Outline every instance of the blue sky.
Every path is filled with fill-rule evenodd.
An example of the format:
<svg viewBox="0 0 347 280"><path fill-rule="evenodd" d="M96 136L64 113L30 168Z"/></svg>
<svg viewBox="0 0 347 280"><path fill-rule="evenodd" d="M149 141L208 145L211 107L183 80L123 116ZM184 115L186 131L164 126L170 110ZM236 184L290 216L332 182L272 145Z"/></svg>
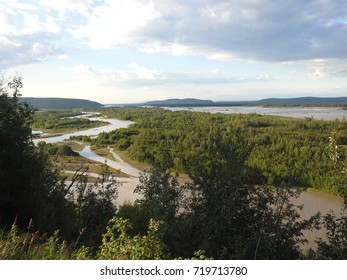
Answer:
<svg viewBox="0 0 347 280"><path fill-rule="evenodd" d="M20 72L24 81L23 96L84 98L104 103L128 103L171 98L196 98L217 100L252 100L271 97L322 96L347 96L347 1L343 0L182 0L19 0L0 0L0 69L8 75Z"/></svg>

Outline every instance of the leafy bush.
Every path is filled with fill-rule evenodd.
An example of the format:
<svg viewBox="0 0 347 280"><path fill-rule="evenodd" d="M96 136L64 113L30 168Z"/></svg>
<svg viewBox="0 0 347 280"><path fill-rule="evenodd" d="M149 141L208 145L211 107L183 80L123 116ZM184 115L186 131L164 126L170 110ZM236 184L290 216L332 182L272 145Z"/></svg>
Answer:
<svg viewBox="0 0 347 280"><path fill-rule="evenodd" d="M154 260L167 259L168 255L165 249L165 244L159 239L158 232L162 222L151 220L148 227L148 235L129 237L128 232L131 226L128 220L120 218L111 219L107 228L107 232L103 235L103 239L99 255L100 259L136 260Z"/></svg>

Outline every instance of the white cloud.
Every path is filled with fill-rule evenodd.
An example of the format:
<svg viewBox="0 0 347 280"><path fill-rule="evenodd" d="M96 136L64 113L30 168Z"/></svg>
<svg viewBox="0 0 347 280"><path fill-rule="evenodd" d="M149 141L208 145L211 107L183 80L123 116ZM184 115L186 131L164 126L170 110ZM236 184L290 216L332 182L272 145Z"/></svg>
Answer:
<svg viewBox="0 0 347 280"><path fill-rule="evenodd" d="M45 8L51 9L57 11L58 11L60 17L66 16L64 15L69 12L79 14L86 16L89 14L88 11L89 7L91 6L94 1L90 0L39 0L39 5Z"/></svg>
<svg viewBox="0 0 347 280"><path fill-rule="evenodd" d="M347 2L343 0L288 0L284 1L254 0L233 1L227 0L173 0L169 1L157 0L31 0L30 2L22 0L0 1L0 48L6 56L0 59L1 67L39 61L54 56L61 56L64 52L58 40L72 34L75 39L81 39L94 49L110 49L122 46L134 46L144 53L153 53L164 52L174 56L185 56L202 55L211 60L237 60L275 63L292 61L302 62L325 60L325 67L317 67L311 71L313 76L320 77L344 72L343 67L327 63L347 59ZM35 52L37 44L46 45L46 51ZM26 59L18 57L25 54L33 56ZM145 71L146 75L157 75ZM121 74L128 75L131 70Z"/></svg>
<svg viewBox="0 0 347 280"><path fill-rule="evenodd" d="M57 34L61 33L62 29L59 23L52 17L48 15L45 15L45 20L41 22L39 15L35 14L36 15L29 14L25 14L23 15L24 21L24 25L25 27L18 32L22 35L39 33L40 32L48 34Z"/></svg>
<svg viewBox="0 0 347 280"><path fill-rule="evenodd" d="M2 50L2 52L6 52L4 51L9 48L14 48L19 47L22 45L19 43L15 43L17 42L12 41L7 38L3 36L0 36L0 50Z"/></svg>
<svg viewBox="0 0 347 280"><path fill-rule="evenodd" d="M343 77L347 76L347 59L311 59L313 60L308 60L288 62L282 63L284 65L295 68L302 68L306 74L306 78L311 79L316 79L336 77Z"/></svg>
<svg viewBox="0 0 347 280"><path fill-rule="evenodd" d="M45 60L52 56L60 56L65 55L63 51L57 44L52 42L52 40L58 39L62 33L62 23L54 18L50 15L40 12L36 5L19 2L21 1L11 0L13 1L0 2L0 48L1 52L0 61L0 68L5 68L23 64L38 62Z"/></svg>
<svg viewBox="0 0 347 280"><path fill-rule="evenodd" d="M4 35L15 32L14 24L13 22L12 15L12 11L8 9L0 4L0 27L1 25L0 31L0 35Z"/></svg>
<svg viewBox="0 0 347 280"><path fill-rule="evenodd" d="M145 1L123 0L115 1L109 0L105 0L104 5L95 7L93 10L92 15L88 18L88 22L85 26L81 26L71 29L71 33L78 38L89 38L91 46L94 48L111 48L122 45L137 43L137 41L141 41L142 33L141 31L145 32L146 25L159 19L160 15L156 10L153 2L141 3Z"/></svg>
<svg viewBox="0 0 347 280"><path fill-rule="evenodd" d="M141 66L140 66L136 63L130 63L129 65L130 67L133 71L131 76L134 78L141 80L165 80L167 79L166 75L162 72L155 69L153 70L151 70L145 67Z"/></svg>
<svg viewBox="0 0 347 280"><path fill-rule="evenodd" d="M225 2L216 3L216 4L212 3L207 5L206 6L199 9L200 17L205 19L207 24L208 23L212 24L211 23L216 26L228 24L230 22L236 17L238 16L237 13L238 13L237 9L234 9L235 4L231 2L227 2L223 1ZM246 14L245 12L242 13Z"/></svg>
<svg viewBox="0 0 347 280"><path fill-rule="evenodd" d="M77 74L79 76L85 77L89 79L93 79L95 81L99 83L106 84L114 83L135 82L140 82L145 83L148 81L152 81L165 80L166 78L164 73L157 70L151 70L141 66L135 63L130 63L129 66L130 70L97 70L89 66L83 65L78 66L71 69L73 73Z"/></svg>
<svg viewBox="0 0 347 280"><path fill-rule="evenodd" d="M85 80L92 81L96 84L108 86L118 86L120 85L134 88L139 87L174 85L221 85L247 83L257 83L265 81L278 81L278 78L267 74L263 74L245 77L243 76L234 76L236 77L224 76L219 69L213 69L209 71L191 72L176 72L164 71L156 69L151 69L141 66L136 63L130 63L127 70L96 69L90 66L82 65L64 71L71 72Z"/></svg>
<svg viewBox="0 0 347 280"><path fill-rule="evenodd" d="M313 62L322 59L326 62L326 66L308 69L308 77L322 78L333 73L341 72L341 68L328 63L334 60L347 59L347 26L346 22L347 14L347 2L343 0L310 0L306 1L298 0L282 1L256 0L233 1L221 0L177 0L173 1L151 0L106 0L94 4L93 9L89 9L90 15L85 17L86 23L69 28L72 35L79 39L86 39L94 49L105 49L116 48L120 46L136 46L141 52L149 54L164 52L174 56L185 56L204 55L207 59L220 61L241 60L248 62L268 62L273 63L295 61ZM86 7L92 3L86 1Z"/></svg>

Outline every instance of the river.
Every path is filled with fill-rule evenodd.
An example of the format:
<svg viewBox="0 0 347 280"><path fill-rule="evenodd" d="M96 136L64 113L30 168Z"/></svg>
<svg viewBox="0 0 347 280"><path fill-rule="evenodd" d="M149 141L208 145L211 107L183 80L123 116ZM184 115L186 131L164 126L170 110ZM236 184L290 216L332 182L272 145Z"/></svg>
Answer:
<svg viewBox="0 0 347 280"><path fill-rule="evenodd" d="M165 107L163 108L173 111L183 110L187 110L197 112L221 113L226 114L249 114L254 113L264 115L269 115L290 117L297 118L311 118L319 120L324 120L347 119L347 111L339 108L311 107L273 107L251 106L230 106L226 107Z"/></svg>
<svg viewBox="0 0 347 280"><path fill-rule="evenodd" d="M36 144L41 141L45 141L47 143L55 143L63 141L66 139L68 139L72 136L82 136L84 135L94 137L92 136L96 136L100 133L105 132L109 132L116 129L123 128L127 128L129 125L135 123L131 121L112 119L98 117L94 117L92 118L88 118L92 121L103 121L108 123L107 125L95 128L88 129L84 130L79 130L74 132L61 135L52 137L45 137L34 139L34 143Z"/></svg>
<svg viewBox="0 0 347 280"><path fill-rule="evenodd" d="M118 188L118 192L117 204L121 204L127 201L132 203L141 196L133 193L134 188L139 184L139 175L141 171L123 161L113 150L112 152L116 160L116 162L97 155L90 150L90 146L86 146L80 153L81 156L104 163L127 174L130 178L120 178L119 180L122 185ZM337 215L342 208L343 204L342 198L332 195L317 191L309 191L303 193L298 199L293 202L299 205L304 204L304 209L301 214L303 218L307 218L319 212L323 215L333 210ZM120 128L125 128L134 122L121 120L109 119L91 118L91 120L102 120L108 122L108 125L96 128L74 132L54 137L35 139L34 142L45 141L48 143L54 143L62 141L72 136L82 135L95 136L102 132L108 132ZM316 111L315 118L320 118L329 119L335 119L343 116L344 111L333 109L326 110L322 108L317 109L309 108L311 117L315 117L312 115ZM322 229L321 231L305 232L305 236L310 242L300 248L305 249L316 247L314 241L317 237L324 237L325 233ZM232 108L209 107L213 109L211 110L206 107L200 107L192 109L195 111L210 111L211 113L222 112L227 109L227 113L232 113ZM251 113L260 108L250 107L246 111L246 108L237 107L239 113ZM282 115L287 111L292 109L284 108L268 108L273 110L281 111ZM301 116L305 117L309 115L301 113ZM180 108L174 108L175 111ZM260 113L259 110L254 113ZM265 111L261 109L262 113ZM294 115L287 115L292 117Z"/></svg>
<svg viewBox="0 0 347 280"><path fill-rule="evenodd" d="M113 161L100 156L94 153L90 150L90 146L85 146L79 154L83 157L104 163L113 168L118 169L127 174L130 178L118 178L118 180L121 184L118 188L118 196L115 202L119 205L128 202L132 202L141 197L133 192L135 188L139 183L139 175L141 171L128 164L122 160L119 156L112 151L113 154L117 161ZM68 139L72 136L79 136L84 135L93 137L103 132L109 132L116 129L122 128L126 128L134 122L130 121L121 120L95 117L90 118L90 120L97 120L107 122L108 124L104 126L74 132L52 137L34 139L34 143L36 144L41 141L45 141L47 143L55 143L65 141L63 140ZM84 117L88 116L84 114Z"/></svg>
<svg viewBox="0 0 347 280"><path fill-rule="evenodd" d="M340 197L319 191L313 190L308 190L310 191L303 192L300 197L291 201L294 205L304 205L304 209L299 213L303 219L308 219L312 216L318 212L320 212L322 216L332 211L336 214L339 218L343 207L343 199ZM308 231L304 231L304 236L308 239L308 243L300 246L301 249L305 250L311 248L316 248L317 244L315 242L316 238L321 238L326 241L326 232L325 228L318 230Z"/></svg>

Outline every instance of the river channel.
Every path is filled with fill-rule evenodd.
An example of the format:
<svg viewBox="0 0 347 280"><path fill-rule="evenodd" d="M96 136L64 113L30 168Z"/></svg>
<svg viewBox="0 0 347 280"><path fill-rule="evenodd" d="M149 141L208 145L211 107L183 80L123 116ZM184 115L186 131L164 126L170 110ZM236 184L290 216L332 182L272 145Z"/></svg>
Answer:
<svg viewBox="0 0 347 280"><path fill-rule="evenodd" d="M122 160L116 153L112 152L116 160L114 161L107 159L96 154L91 151L89 146L85 146L80 155L87 158L105 163L109 166L120 170L128 175L128 178L119 178L121 185L118 189L118 198L116 202L117 204L121 204L125 202L133 202L140 197L132 192L139 183L139 176L142 170L139 170ZM343 204L342 198L332 195L317 191L307 191L302 194L301 197L294 201L293 202L298 205L304 205L304 209L301 213L302 218L308 218L318 212L319 212L323 215L331 211L337 214L341 211ZM44 141L47 143L54 143L63 141L71 136L85 135L88 136L96 136L102 132L108 132L116 129L129 127L128 126L134 122L113 119L89 118L92 120L101 120L109 123L109 124L101 127L85 130L78 131L54 137L42 138L33 140L35 144L40 141ZM314 240L318 237L324 237L325 233L322 229L321 231L305 232L305 237L309 240L308 244L302 246L302 249L306 249L315 247L315 243ZM195 110L201 110L206 111L201 108ZM331 118L336 120L336 117Z"/></svg>
<svg viewBox="0 0 347 280"><path fill-rule="evenodd" d="M96 136L100 133L105 132L109 132L116 129L123 128L127 128L129 125L135 123L131 121L112 119L96 117L91 117L93 118L88 118L92 121L103 121L109 124L107 124L107 125L95 128L93 128L85 130L79 130L74 132L61 135L52 137L43 137L36 139L34 139L34 143L36 144L41 141L45 141L47 143L55 143L63 141L70 138L72 136L83 136L83 135L92 137Z"/></svg>
<svg viewBox="0 0 347 280"><path fill-rule="evenodd" d="M115 202L119 205L127 202L132 202L141 197L133 192L135 188L139 183L139 176L141 171L128 164L121 159L117 154L112 151L113 155L116 159L116 161L110 160L98 155L91 151L90 146L85 146L79 154L83 157L99 162L104 163L113 168L118 169L125 173L130 177L126 178L118 178L119 183L120 181L120 186L118 186L118 196ZM72 136L80 136L84 135L87 136L94 137L103 132L109 132L116 129L122 128L126 128L134 122L128 121L96 117L91 117L90 120L94 120L103 121L108 123L107 125L95 128L83 130L52 137L45 137L34 139L34 143L36 144L41 141L45 141L47 143L54 143L61 142L68 139Z"/></svg>

